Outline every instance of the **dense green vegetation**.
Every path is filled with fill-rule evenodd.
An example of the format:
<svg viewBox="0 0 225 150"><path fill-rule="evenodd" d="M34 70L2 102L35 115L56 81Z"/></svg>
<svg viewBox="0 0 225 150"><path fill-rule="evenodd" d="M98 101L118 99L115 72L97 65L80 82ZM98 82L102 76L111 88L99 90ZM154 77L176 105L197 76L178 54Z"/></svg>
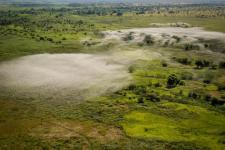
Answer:
<svg viewBox="0 0 225 150"><path fill-rule="evenodd" d="M206 30L225 33L225 7L213 5L153 6L134 6L115 4L110 7L106 4L96 6L84 4L54 5L4 5L0 6L0 58L1 62L22 56L43 53L99 53L117 49L139 49L151 53L159 53L162 57L150 60L140 59L129 65L128 71L132 78L131 83L120 90L102 96L92 97L81 103L75 103L61 100L56 102L52 99L40 99L40 97L26 97L16 95L12 89L0 88L0 149L157 149L205 149L221 150L225 148L225 58L224 50L225 43L210 41L203 41L207 44L202 51L192 45L186 45L182 48L155 45L150 36L146 36L141 44L129 44L133 40L132 33L123 38L128 44L119 44L113 41L101 43L104 36L101 31L110 30L117 30L140 27L150 27L154 23L171 23L184 22L196 27L202 27ZM173 38L179 41L178 37Z"/></svg>

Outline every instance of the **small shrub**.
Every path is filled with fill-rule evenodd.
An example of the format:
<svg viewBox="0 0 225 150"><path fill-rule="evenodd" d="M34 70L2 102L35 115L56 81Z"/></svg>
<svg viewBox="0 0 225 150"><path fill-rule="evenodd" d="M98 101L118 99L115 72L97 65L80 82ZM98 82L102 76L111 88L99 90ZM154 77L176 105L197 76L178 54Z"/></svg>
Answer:
<svg viewBox="0 0 225 150"><path fill-rule="evenodd" d="M215 106L218 105L223 105L225 102L225 101L221 100L217 99L219 98L213 97L211 101L211 105Z"/></svg>
<svg viewBox="0 0 225 150"><path fill-rule="evenodd" d="M217 69L217 65L215 64L211 64L210 69L215 70Z"/></svg>
<svg viewBox="0 0 225 150"><path fill-rule="evenodd" d="M211 82L211 80L210 79L207 79L203 80L203 83L208 84L212 83Z"/></svg>
<svg viewBox="0 0 225 150"><path fill-rule="evenodd" d="M146 97L146 100L149 100L153 102L160 102L160 98L154 93L150 94L149 93Z"/></svg>
<svg viewBox="0 0 225 150"><path fill-rule="evenodd" d="M184 48L186 51L193 50L199 50L201 48L197 45L189 44L185 44Z"/></svg>
<svg viewBox="0 0 225 150"><path fill-rule="evenodd" d="M175 35L171 37L177 40L176 41L177 43L181 41L181 38L177 36L176 37Z"/></svg>
<svg viewBox="0 0 225 150"><path fill-rule="evenodd" d="M220 96L222 97L221 98L225 100L225 94Z"/></svg>
<svg viewBox="0 0 225 150"><path fill-rule="evenodd" d="M138 46L143 47L144 45L144 43L140 42L139 41Z"/></svg>
<svg viewBox="0 0 225 150"><path fill-rule="evenodd" d="M162 67L167 67L169 65L164 61L162 61L161 65L162 63Z"/></svg>
<svg viewBox="0 0 225 150"><path fill-rule="evenodd" d="M84 40L83 45L88 46L88 47L92 45L91 42L87 41L85 41Z"/></svg>
<svg viewBox="0 0 225 150"><path fill-rule="evenodd" d="M51 38L47 38L48 41L53 42L53 39Z"/></svg>
<svg viewBox="0 0 225 150"><path fill-rule="evenodd" d="M209 48L209 44L206 44L205 42L204 46L205 48Z"/></svg>
<svg viewBox="0 0 225 150"><path fill-rule="evenodd" d="M185 82L181 80L179 83L179 85L184 86L185 84Z"/></svg>
<svg viewBox="0 0 225 150"><path fill-rule="evenodd" d="M138 87L134 84L130 84L128 87L128 90L132 90L132 91L136 89Z"/></svg>
<svg viewBox="0 0 225 150"><path fill-rule="evenodd" d="M154 41L152 37L150 36L152 35L146 35L144 39L144 43L148 45L150 45L154 44Z"/></svg>
<svg viewBox="0 0 225 150"><path fill-rule="evenodd" d="M144 103L144 98L143 97L139 97L138 100L138 102L139 104Z"/></svg>
<svg viewBox="0 0 225 150"><path fill-rule="evenodd" d="M39 39L43 41L44 39L45 41L44 37L40 37Z"/></svg>
<svg viewBox="0 0 225 150"><path fill-rule="evenodd" d="M208 101L208 102L212 100L212 96L210 94L206 94L208 95L205 95L205 100Z"/></svg>
<svg viewBox="0 0 225 150"><path fill-rule="evenodd" d="M121 12L117 12L116 15L119 16L123 16L123 13Z"/></svg>
<svg viewBox="0 0 225 150"><path fill-rule="evenodd" d="M216 86L218 86L218 90L221 91L225 90L225 84L221 83L220 83Z"/></svg>
<svg viewBox="0 0 225 150"><path fill-rule="evenodd" d="M142 86L138 86L135 90L135 93L139 95L145 95L147 92L146 87Z"/></svg>
<svg viewBox="0 0 225 150"><path fill-rule="evenodd" d="M225 69L225 61L221 62L219 64L219 68Z"/></svg>
<svg viewBox="0 0 225 150"><path fill-rule="evenodd" d="M169 88L173 88L177 86L177 85L180 81L176 75L175 74L171 74L171 76L170 74L167 80L167 87Z"/></svg>
<svg viewBox="0 0 225 150"><path fill-rule="evenodd" d="M210 63L209 61L205 60L196 60L195 63L196 67L199 69L206 67L209 67Z"/></svg>
<svg viewBox="0 0 225 150"><path fill-rule="evenodd" d="M133 73L135 71L135 67L134 66L130 66L128 69L129 73Z"/></svg>
<svg viewBox="0 0 225 150"><path fill-rule="evenodd" d="M179 93L179 95L183 95L183 90L180 90Z"/></svg>
<svg viewBox="0 0 225 150"><path fill-rule="evenodd" d="M154 86L157 87L162 87L162 85L158 82L159 83L155 83Z"/></svg>
<svg viewBox="0 0 225 150"><path fill-rule="evenodd" d="M176 61L184 65L189 65L193 62L187 58L177 58Z"/></svg>
<svg viewBox="0 0 225 150"><path fill-rule="evenodd" d="M199 95L195 92L193 91L189 93L188 97L191 98L195 99L199 98Z"/></svg>
<svg viewBox="0 0 225 150"><path fill-rule="evenodd" d="M134 39L133 34L132 36L133 33L131 31L130 33L126 35L123 39L125 41L130 41Z"/></svg>

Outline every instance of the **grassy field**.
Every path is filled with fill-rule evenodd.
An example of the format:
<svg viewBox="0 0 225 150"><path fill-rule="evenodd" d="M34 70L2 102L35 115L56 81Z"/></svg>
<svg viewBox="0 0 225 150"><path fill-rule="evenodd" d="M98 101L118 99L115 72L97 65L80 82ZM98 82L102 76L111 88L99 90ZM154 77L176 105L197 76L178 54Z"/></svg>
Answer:
<svg viewBox="0 0 225 150"><path fill-rule="evenodd" d="M3 83L0 87L0 149L125 149L182 150L198 150L202 149L223 150L225 146L225 87L225 71L223 65L225 57L223 50L225 43L212 41L203 41L203 44L210 44L201 49L194 47L185 50L186 47L177 47L173 45L165 46L154 44L150 44L145 40L141 43L132 42L132 38L106 41L102 31L112 30L121 31L125 29L151 27L153 22L163 24L180 22L187 23L194 27L201 27L209 31L214 31L225 33L225 20L222 16L208 17L184 16L180 14L167 16L146 14L138 15L134 13L126 12L121 16L113 15L78 15L70 10L59 10L59 6L51 6L57 10L37 8L31 11L29 7L0 6L1 11L5 13L10 9L12 14L6 13L3 17L9 20L9 24L5 25L5 19L0 27L0 57L1 65L6 64L16 58L33 54L54 53L83 53L97 55L112 56L110 63L125 64L128 73L131 78L129 85L116 91L97 96L88 97L80 102L74 102L79 98L68 95L63 95L65 88L55 94L61 94L65 97L57 97L51 96L43 98L42 94L35 96L19 93L17 87L7 87ZM0 82L5 83L3 79Z"/></svg>

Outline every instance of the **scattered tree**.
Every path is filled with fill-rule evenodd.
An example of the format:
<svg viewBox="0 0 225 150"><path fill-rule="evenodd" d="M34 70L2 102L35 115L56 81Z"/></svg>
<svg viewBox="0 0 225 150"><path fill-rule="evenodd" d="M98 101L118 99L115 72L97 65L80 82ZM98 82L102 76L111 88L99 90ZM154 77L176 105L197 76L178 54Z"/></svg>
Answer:
<svg viewBox="0 0 225 150"><path fill-rule="evenodd" d="M169 88L173 88L177 86L178 83L179 85L180 80L178 78L175 74L171 74L171 76L170 74L167 80L167 87Z"/></svg>

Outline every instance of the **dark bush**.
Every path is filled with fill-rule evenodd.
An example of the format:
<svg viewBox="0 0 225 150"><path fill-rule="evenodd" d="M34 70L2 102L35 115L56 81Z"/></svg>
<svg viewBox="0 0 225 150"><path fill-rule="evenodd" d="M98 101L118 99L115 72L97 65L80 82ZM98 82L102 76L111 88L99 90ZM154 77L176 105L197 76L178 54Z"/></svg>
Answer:
<svg viewBox="0 0 225 150"><path fill-rule="evenodd" d="M184 48L186 51L193 50L199 50L201 48L197 45L189 44L186 44L184 47Z"/></svg>
<svg viewBox="0 0 225 150"><path fill-rule="evenodd" d="M184 86L185 84L185 82L181 80L179 83L179 85L180 85Z"/></svg>
<svg viewBox="0 0 225 150"><path fill-rule="evenodd" d="M142 86L138 86L135 91L135 93L139 95L143 95L147 93L146 87Z"/></svg>
<svg viewBox="0 0 225 150"><path fill-rule="evenodd" d="M222 97L221 98L225 100L225 94L220 96Z"/></svg>
<svg viewBox="0 0 225 150"><path fill-rule="evenodd" d="M128 90L132 90L132 91L136 89L138 87L134 84L130 84L128 87Z"/></svg>
<svg viewBox="0 0 225 150"><path fill-rule="evenodd" d="M219 63L219 68L221 68L225 69L225 61Z"/></svg>
<svg viewBox="0 0 225 150"><path fill-rule="evenodd" d="M176 61L184 65L189 65L193 62L187 58L176 58Z"/></svg>
<svg viewBox="0 0 225 150"><path fill-rule="evenodd" d="M211 82L211 80L210 79L207 79L203 80L203 83L208 84L212 83Z"/></svg>
<svg viewBox="0 0 225 150"><path fill-rule="evenodd" d="M196 67L199 69L206 67L209 67L210 63L209 61L205 60L196 60L195 63Z"/></svg>
<svg viewBox="0 0 225 150"><path fill-rule="evenodd" d="M119 16L123 16L123 13L121 12L117 12L116 15Z"/></svg>
<svg viewBox="0 0 225 150"><path fill-rule="evenodd" d="M140 42L139 41L138 46L142 47L143 45L144 47L144 43Z"/></svg>
<svg viewBox="0 0 225 150"><path fill-rule="evenodd" d="M160 98L154 93L146 95L146 100L149 100L153 102L160 102Z"/></svg>
<svg viewBox="0 0 225 150"><path fill-rule="evenodd" d="M218 90L221 91L225 90L225 84L221 83L220 83L216 86L218 86Z"/></svg>
<svg viewBox="0 0 225 150"><path fill-rule="evenodd" d="M179 95L183 95L183 90L180 90L179 93Z"/></svg>
<svg viewBox="0 0 225 150"><path fill-rule="evenodd" d="M48 41L53 42L53 39L51 38L47 38Z"/></svg>
<svg viewBox="0 0 225 150"><path fill-rule="evenodd" d="M143 97L139 97L138 99L138 103L144 103L144 98Z"/></svg>
<svg viewBox="0 0 225 150"><path fill-rule="evenodd" d="M176 42L180 42L181 40L181 38L179 37L174 35L174 36L171 37L177 40L176 41Z"/></svg>
<svg viewBox="0 0 225 150"><path fill-rule="evenodd" d="M161 65L162 63L162 67L167 67L169 65L164 61L162 61Z"/></svg>
<svg viewBox="0 0 225 150"><path fill-rule="evenodd" d="M39 39L41 40L45 40L44 37L40 37Z"/></svg>
<svg viewBox="0 0 225 150"><path fill-rule="evenodd" d="M199 67L199 69L202 68L203 68L204 64L203 65L203 61L199 60L196 60L195 63L198 69Z"/></svg>
<svg viewBox="0 0 225 150"><path fill-rule="evenodd" d="M148 45L150 45L154 44L154 41L152 37L150 36L152 35L146 35L144 39L144 43Z"/></svg>
<svg viewBox="0 0 225 150"><path fill-rule="evenodd" d="M177 86L178 83L179 85L180 80L178 78L175 74L171 74L171 76L170 74L167 80L167 87L169 88L173 88Z"/></svg>
<svg viewBox="0 0 225 150"><path fill-rule="evenodd" d="M221 100L217 99L219 98L213 97L211 101L211 105L215 106L218 105L223 105L225 102L225 101Z"/></svg>
<svg viewBox="0 0 225 150"><path fill-rule="evenodd" d="M162 87L162 85L158 82L159 83L155 83L154 86L157 87Z"/></svg>
<svg viewBox="0 0 225 150"><path fill-rule="evenodd" d="M212 100L212 96L210 94L206 94L208 95L205 95L205 100L208 101L208 102Z"/></svg>
<svg viewBox="0 0 225 150"><path fill-rule="evenodd" d="M62 42L61 41L57 41L56 44L61 44Z"/></svg>
<svg viewBox="0 0 225 150"><path fill-rule="evenodd" d="M124 37L123 38L124 41L130 41L134 39L133 35L132 34L134 33L131 32Z"/></svg>
<svg viewBox="0 0 225 150"><path fill-rule="evenodd" d="M135 67L133 66L129 66L128 71L130 72L128 73L133 73L135 71Z"/></svg>
<svg viewBox="0 0 225 150"><path fill-rule="evenodd" d="M209 48L209 44L206 44L205 42L204 46L205 48Z"/></svg>
<svg viewBox="0 0 225 150"><path fill-rule="evenodd" d="M217 65L215 64L211 64L210 69L216 70L217 69Z"/></svg>
<svg viewBox="0 0 225 150"><path fill-rule="evenodd" d="M188 97L195 99L199 98L200 96L195 92L193 91L189 93Z"/></svg>

